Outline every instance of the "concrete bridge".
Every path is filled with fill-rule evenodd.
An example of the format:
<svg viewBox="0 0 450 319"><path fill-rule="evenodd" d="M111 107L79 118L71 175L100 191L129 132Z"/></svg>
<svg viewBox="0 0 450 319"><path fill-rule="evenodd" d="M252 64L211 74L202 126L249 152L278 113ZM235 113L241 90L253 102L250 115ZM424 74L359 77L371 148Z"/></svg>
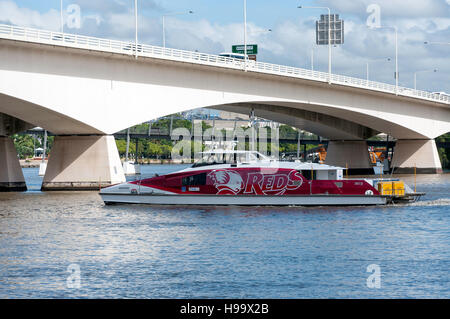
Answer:
<svg viewBox="0 0 450 319"><path fill-rule="evenodd" d="M250 62L206 54L130 43L47 31L0 25L0 137L0 165L5 168L0 175L0 182L4 189L20 189L24 184L13 143L8 136L35 126L40 126L56 135L42 189L89 189L125 180L114 139L113 133L152 119L201 107L213 108L247 114L253 109L256 116L291 125L329 139L327 163L359 169L369 168L366 139L383 132L396 138L394 165L398 172L410 172L415 165L420 173L436 173L442 170L434 138L450 131L450 99L446 96L360 79L336 75L332 75L331 82L327 73L258 62Z"/></svg>

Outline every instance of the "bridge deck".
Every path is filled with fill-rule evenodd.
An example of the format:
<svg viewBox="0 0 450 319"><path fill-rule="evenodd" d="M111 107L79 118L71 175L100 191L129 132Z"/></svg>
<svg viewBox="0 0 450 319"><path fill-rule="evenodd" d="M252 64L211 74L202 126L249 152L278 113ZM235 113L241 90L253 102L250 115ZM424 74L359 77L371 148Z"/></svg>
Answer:
<svg viewBox="0 0 450 319"><path fill-rule="evenodd" d="M4 39L59 46L113 53L122 54L131 56L153 58L211 66L268 74L297 78L334 84L399 95L450 105L450 97L445 95L432 93L403 87L398 88L394 85L334 74L331 75L331 81L328 73L299 68L261 62L247 61L247 63L241 60L203 53L142 44L133 43L57 32L0 24L0 39Z"/></svg>

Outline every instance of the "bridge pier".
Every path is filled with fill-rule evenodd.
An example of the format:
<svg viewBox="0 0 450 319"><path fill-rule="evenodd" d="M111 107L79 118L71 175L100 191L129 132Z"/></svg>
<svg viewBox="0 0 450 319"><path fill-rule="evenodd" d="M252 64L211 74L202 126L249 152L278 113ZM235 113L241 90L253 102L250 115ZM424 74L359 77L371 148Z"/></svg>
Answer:
<svg viewBox="0 0 450 319"><path fill-rule="evenodd" d="M357 140L355 141L330 141L328 144L326 159L325 164L343 167L343 168L348 167L348 175L363 175L372 174L374 172L369 160L368 146L366 141L362 140Z"/></svg>
<svg viewBox="0 0 450 319"><path fill-rule="evenodd" d="M435 140L398 140L394 149L394 154L392 164L395 174L413 174L415 169L417 174L439 174L443 172Z"/></svg>
<svg viewBox="0 0 450 319"><path fill-rule="evenodd" d="M125 182L125 177L116 144L113 136L56 136L54 142L50 155L42 186L42 191L73 190L97 190L101 187L107 186L118 183Z"/></svg>
<svg viewBox="0 0 450 319"><path fill-rule="evenodd" d="M13 141L10 137L4 136L0 136L0 192L19 192L26 191L27 189L24 177L17 154Z"/></svg>

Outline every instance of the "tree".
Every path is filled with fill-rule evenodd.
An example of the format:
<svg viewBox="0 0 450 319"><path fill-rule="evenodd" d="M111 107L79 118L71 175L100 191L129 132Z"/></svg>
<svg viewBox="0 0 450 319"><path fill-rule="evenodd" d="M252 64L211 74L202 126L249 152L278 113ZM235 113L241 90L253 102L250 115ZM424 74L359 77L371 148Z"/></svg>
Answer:
<svg viewBox="0 0 450 319"><path fill-rule="evenodd" d="M22 135L16 134L12 136L12 137L16 150L20 159L22 159L29 158L34 156L34 151L35 147L37 148L42 147L41 142L37 139L35 138L31 135Z"/></svg>
<svg viewBox="0 0 450 319"><path fill-rule="evenodd" d="M450 169L450 149L448 148L439 148L438 151L441 161L442 167L445 169ZM436 139L436 142L446 142L450 141L450 133L448 133L441 136Z"/></svg>

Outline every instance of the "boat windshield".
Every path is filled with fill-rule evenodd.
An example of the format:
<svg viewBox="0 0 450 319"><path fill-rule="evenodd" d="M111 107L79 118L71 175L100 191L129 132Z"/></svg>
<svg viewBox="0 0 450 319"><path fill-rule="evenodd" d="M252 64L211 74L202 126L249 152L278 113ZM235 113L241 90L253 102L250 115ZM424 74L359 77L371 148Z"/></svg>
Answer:
<svg viewBox="0 0 450 319"><path fill-rule="evenodd" d="M213 165L247 163L252 163L264 160L267 160L267 157L257 152L212 152L210 153L203 153L201 159L194 163L192 167L199 167Z"/></svg>

